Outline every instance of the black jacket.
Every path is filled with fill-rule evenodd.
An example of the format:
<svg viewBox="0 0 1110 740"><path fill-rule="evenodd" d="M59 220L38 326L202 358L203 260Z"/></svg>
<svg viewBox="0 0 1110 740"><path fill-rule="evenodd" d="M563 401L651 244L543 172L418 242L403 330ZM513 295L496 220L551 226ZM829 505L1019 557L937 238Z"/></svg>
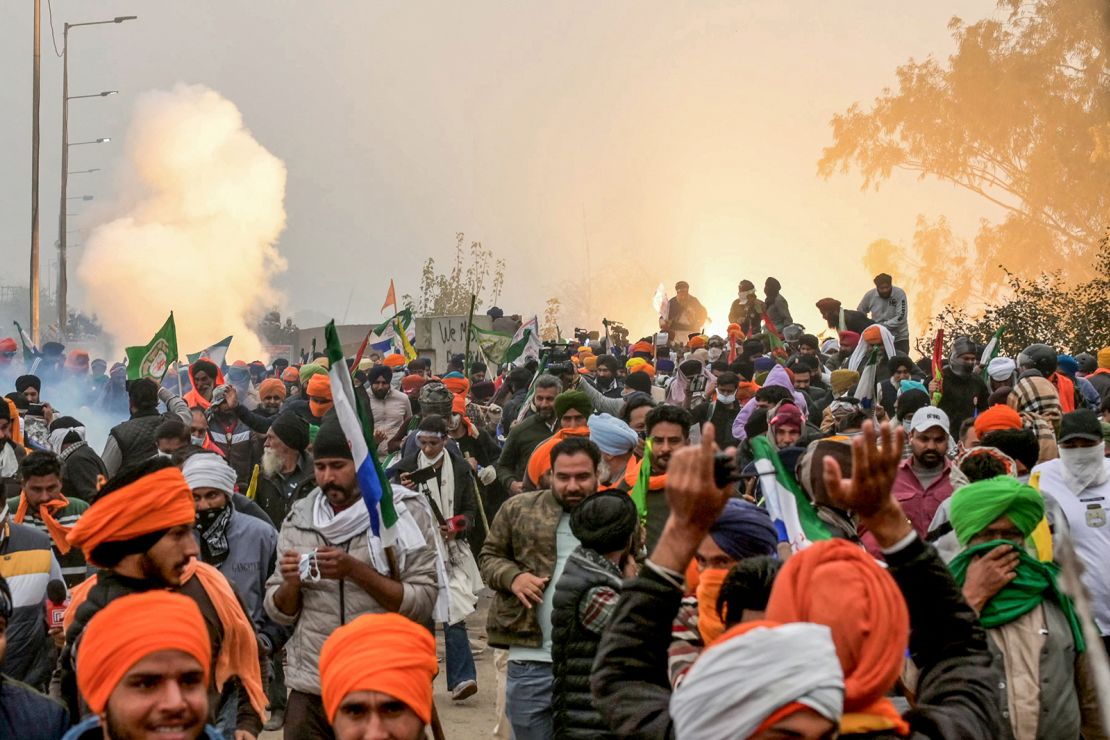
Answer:
<svg viewBox="0 0 1110 740"><path fill-rule="evenodd" d="M465 539L465 535L474 526L478 516L477 501L475 494L476 482L468 463L454 455L445 455L444 460L449 461L454 477L454 506L452 512L435 512L437 507L433 505L437 526L441 515L444 520L455 516L465 516L467 525L466 531L460 534L460 538ZM390 474L399 477L401 473L411 473L417 470L419 452L405 457L390 469ZM417 489L427 495L427 488L422 485Z"/></svg>
<svg viewBox="0 0 1110 740"><path fill-rule="evenodd" d="M986 635L949 572L932 547L917 539L899 552L886 556L886 561L907 602L911 624L910 653L920 672L916 707L903 716L911 726L910 738L941 740L1002 737L1003 720L993 692L1000 679L987 648ZM680 606L682 592L647 567L637 578L626 583L611 623L600 644L590 685L598 708L612 730L624 738L674 738L674 728L669 714L670 686L667 674L667 657L672 621ZM893 734L873 733L868 738L894 738Z"/></svg>
<svg viewBox="0 0 1110 740"><path fill-rule="evenodd" d="M5 676L0 676L0 738L20 738L24 740L58 740L70 726L68 713L63 705L38 692L26 685Z"/></svg>
<svg viewBox="0 0 1110 740"><path fill-rule="evenodd" d="M307 496L316 485L312 458L306 453L302 453L297 466L289 475L265 476L260 475L254 502L263 509L278 530L282 523L289 512L293 502Z"/></svg>
<svg viewBox="0 0 1110 740"><path fill-rule="evenodd" d="M64 449L60 456L62 461L62 492L68 498L75 498L88 502L92 501L100 487L107 478L107 470L99 455L84 441Z"/></svg>
<svg viewBox="0 0 1110 740"><path fill-rule="evenodd" d="M700 404L691 411L694 422L700 427L711 421L714 425L717 445L722 449L738 445L739 441L732 435L732 428L734 420L742 408L742 404L738 401L728 406L715 400Z"/></svg>
<svg viewBox="0 0 1110 740"><path fill-rule="evenodd" d="M593 630L584 627L579 616L580 605L592 588L607 585L619 594L621 586L620 573L616 566L597 553L580 546L569 556L562 575L555 587L552 617L552 633L553 685L552 704L556 737L569 740L604 740L617 737L608 728L597 709L590 691L590 677L601 634L600 625Z"/></svg>
<svg viewBox="0 0 1110 740"><path fill-rule="evenodd" d="M119 470L124 470L155 455L158 451L155 436L157 428L168 418L155 410L145 412L137 412L128 420L119 424L110 430L110 434L115 440L121 455Z"/></svg>
<svg viewBox="0 0 1110 740"><path fill-rule="evenodd" d="M949 368L944 368L942 375L942 395L939 407L950 419L950 434L955 438L959 433L960 427L964 420L973 416L976 411L982 412L988 409L987 402L990 393L981 377L974 373L961 376L956 374Z"/></svg>

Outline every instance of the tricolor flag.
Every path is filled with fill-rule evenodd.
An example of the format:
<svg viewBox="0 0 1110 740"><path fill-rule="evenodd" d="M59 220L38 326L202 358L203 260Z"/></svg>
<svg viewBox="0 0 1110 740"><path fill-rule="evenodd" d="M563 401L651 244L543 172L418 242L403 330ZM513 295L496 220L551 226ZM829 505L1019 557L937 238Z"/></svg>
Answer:
<svg viewBox="0 0 1110 740"><path fill-rule="evenodd" d="M800 551L814 542L831 538L831 534L818 516L813 506L793 475L785 469L775 447L766 436L760 435L749 440L755 458L754 465L758 473L766 507L776 528L780 542L789 543L792 551Z"/></svg>
<svg viewBox="0 0 1110 740"><path fill-rule="evenodd" d="M222 340L196 353L189 353L187 357L190 365L202 358L206 358L222 370L226 370L227 367L226 358L228 350L233 338L231 335Z"/></svg>
<svg viewBox="0 0 1110 740"><path fill-rule="evenodd" d="M513 336L512 341L505 353L504 363L511 363L520 358L538 358L542 345L539 335L538 317L534 315L529 321L521 325Z"/></svg>
<svg viewBox="0 0 1110 740"><path fill-rule="evenodd" d="M981 371L983 380L989 389L990 385L987 369L989 362L1000 354L1000 339L1006 328L1003 324L994 334L985 347L981 356L980 361Z"/></svg>
<svg viewBox="0 0 1110 740"><path fill-rule="evenodd" d="M867 360L860 372L860 377L853 395L859 401L862 408L866 411L871 411L875 404L877 389L877 373L879 361L879 346L873 346Z"/></svg>
<svg viewBox="0 0 1110 740"><path fill-rule="evenodd" d="M384 547L390 547L396 539L395 527L398 519L393 500L392 488L378 460L371 415L359 404L354 392L351 376L333 320L325 327L326 351L330 364L329 374L335 411L344 433L350 444L358 482L365 504L369 511L372 533L381 538Z"/></svg>

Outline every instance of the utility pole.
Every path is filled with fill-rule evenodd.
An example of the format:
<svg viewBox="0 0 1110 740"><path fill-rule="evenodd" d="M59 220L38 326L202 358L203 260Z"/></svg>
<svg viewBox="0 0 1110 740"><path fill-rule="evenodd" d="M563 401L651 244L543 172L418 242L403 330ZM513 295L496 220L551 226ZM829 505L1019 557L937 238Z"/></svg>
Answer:
<svg viewBox="0 0 1110 740"><path fill-rule="evenodd" d="M68 135L68 38L70 23L65 23L63 34L62 142L61 151L61 180L59 210L59 237L58 260L59 267L56 298L59 332L64 339L68 314L67 301L67 219L68 153L69 148Z"/></svg>
<svg viewBox="0 0 1110 740"><path fill-rule="evenodd" d="M39 120L40 100L41 0L34 0L33 76L32 109L32 166L31 189L31 243L29 291L31 336L33 343L38 344L40 315L39 296Z"/></svg>

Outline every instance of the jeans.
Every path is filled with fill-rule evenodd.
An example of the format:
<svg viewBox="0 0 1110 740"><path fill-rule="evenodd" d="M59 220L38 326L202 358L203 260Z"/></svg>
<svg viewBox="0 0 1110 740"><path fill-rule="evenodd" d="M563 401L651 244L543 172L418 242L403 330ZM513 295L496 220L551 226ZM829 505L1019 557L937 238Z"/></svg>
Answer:
<svg viewBox="0 0 1110 740"><path fill-rule="evenodd" d="M448 690L452 691L460 684L468 680L475 681L477 677L473 655L471 650L465 622L461 621L451 625L444 624L445 658L446 665Z"/></svg>
<svg viewBox="0 0 1110 740"><path fill-rule="evenodd" d="M552 704L553 672L551 663L532 661L509 661L507 672L507 709L515 740L553 740L554 734Z"/></svg>

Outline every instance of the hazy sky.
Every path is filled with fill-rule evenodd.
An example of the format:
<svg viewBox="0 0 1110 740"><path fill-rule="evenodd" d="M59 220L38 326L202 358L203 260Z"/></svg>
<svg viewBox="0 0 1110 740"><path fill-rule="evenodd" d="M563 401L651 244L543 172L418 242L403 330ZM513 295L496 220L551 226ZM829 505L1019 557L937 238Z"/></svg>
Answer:
<svg viewBox="0 0 1110 740"><path fill-rule="evenodd" d="M824 181L816 177L816 161L830 140L829 119L855 101L871 101L906 59L952 51L946 23L956 13L971 22L993 11L993 2L970 0L909 4L875 0L842 2L504 2L430 3L53 0L54 23L60 45L62 24L136 13L140 20L71 32L71 95L118 88L120 96L71 102L70 141L125 134L135 93L185 82L206 84L234 102L259 143L285 162L287 227L278 244L290 267L277 281L290 310L305 320L334 316L352 322L375 319L390 276L402 292L415 292L423 258L449 259L457 230L481 241L509 263L502 305L508 312L542 313L544 300L557 294L584 313L588 290L595 325L605 315L646 331L654 287L686 278L717 320L723 320L740 278L778 277L799 321L816 327L815 299L831 293L852 304L871 283L859 260L867 244L880 237L909 242L917 213L948 214L958 232L969 235L980 217L993 215L982 203L941 184L900 176L877 192L861 192L855 175ZM2 284L26 284L29 202L32 2L0 3L0 138L6 145L0 168L0 258L5 266ZM43 280L49 278L57 227L61 62L54 53L43 0L42 210ZM103 168L101 173L71 176L69 193L109 200L119 145L73 148L69 169ZM87 209L71 228L90 227L96 211ZM71 276L72 303L81 304L80 285ZM563 319L564 329L587 318L577 314Z"/></svg>

